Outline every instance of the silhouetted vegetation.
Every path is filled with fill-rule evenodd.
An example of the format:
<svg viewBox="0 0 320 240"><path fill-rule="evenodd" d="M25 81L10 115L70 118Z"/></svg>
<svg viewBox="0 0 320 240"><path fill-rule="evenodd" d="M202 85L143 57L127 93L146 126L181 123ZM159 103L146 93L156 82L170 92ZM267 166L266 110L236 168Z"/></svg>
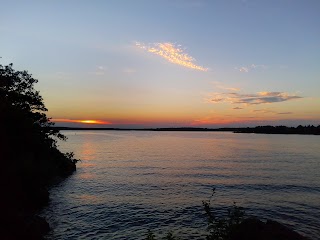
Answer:
<svg viewBox="0 0 320 240"><path fill-rule="evenodd" d="M179 240L181 239L177 237L175 236L174 236L172 232L168 232L165 236L160 239L167 240ZM145 239L146 240L156 240L160 238L156 238L155 234L151 231L149 230Z"/></svg>
<svg viewBox="0 0 320 240"><path fill-rule="evenodd" d="M312 125L304 126L300 125L296 127L276 126L271 126L267 125L269 126L259 126L252 128L240 128L234 131L237 133L255 133L274 134L297 134L316 135L320 135L320 124L316 127Z"/></svg>
<svg viewBox="0 0 320 240"><path fill-rule="evenodd" d="M208 201L203 201L203 205L208 224L206 237L203 237L207 240L307 240L309 239L297 233L283 225L275 221L267 220L267 222L263 222L255 218L245 217L245 212L243 208L238 206L234 203L227 211L225 215L218 215L216 209L212 207L212 199L215 193L215 188L213 188L213 193ZM179 240L180 238L176 236L171 232L168 232L163 238L157 238L153 232L149 230L145 239L146 240L155 240L159 239L174 240Z"/></svg>
<svg viewBox="0 0 320 240"><path fill-rule="evenodd" d="M225 216L217 215L212 207L211 202L215 192L215 187L209 200L202 202L207 219L208 223L208 228L207 226L208 233L206 237L207 240L226 240L230 239L231 235L237 227L243 221L245 212L244 212L243 208L239 207L234 203L232 207L227 210L227 214ZM168 232L162 239L173 240L177 240L181 238L174 236L172 232ZM155 240L157 239L153 232L149 230L147 234L146 240Z"/></svg>
<svg viewBox="0 0 320 240"><path fill-rule="evenodd" d="M213 210L211 206L211 200L215 192L214 188L213 191L211 198L207 201L203 201L204 210L205 210L208 220L208 229L209 233L206 238L208 240L225 240L230 239L232 234L237 228L242 221L243 221L245 212L244 212L243 208L239 207L234 203L232 207L227 211L227 216L217 216Z"/></svg>
<svg viewBox="0 0 320 240"><path fill-rule="evenodd" d="M34 216L35 211L40 207L48 203L49 195L46 188L51 181L57 177L65 177L72 173L76 168L76 161L73 157L73 153L64 154L57 149L57 139L66 140L65 136L60 133L58 129L52 128L53 124L46 115L47 110L40 94L34 88L34 84L38 82L26 71L17 71L12 68L12 64L6 66L0 65L0 127L1 131L0 138L0 147L1 173L0 178L2 186L1 200L0 205L2 210L1 215L0 239L41 239L43 233L48 230L48 226L45 220Z"/></svg>
<svg viewBox="0 0 320 240"><path fill-rule="evenodd" d="M320 124L316 127L312 125L304 126L299 125L298 127L274 126L260 126L249 128L251 127L243 128L210 128L190 127L186 127L164 128L145 128L141 129L123 128L112 128L90 127L54 127L54 129L61 130L101 130L106 131L110 130L117 131L163 131L194 132L223 132L246 133L252 133L275 134L293 134L316 135L320 135Z"/></svg>

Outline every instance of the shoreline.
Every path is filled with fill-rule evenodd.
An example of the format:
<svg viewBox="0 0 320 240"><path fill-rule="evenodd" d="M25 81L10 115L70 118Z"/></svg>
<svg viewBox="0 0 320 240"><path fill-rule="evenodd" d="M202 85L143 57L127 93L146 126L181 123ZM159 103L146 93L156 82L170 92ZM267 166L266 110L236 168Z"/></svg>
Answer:
<svg viewBox="0 0 320 240"><path fill-rule="evenodd" d="M268 128L266 129L262 127L246 128L192 128L188 127L174 128L120 128L104 128L96 127L98 128L90 127L54 127L54 129L66 131L70 130L89 131L149 131L182 132L221 132L244 133L267 134L295 135L320 135L320 128L319 126L312 129L307 129L288 128L288 127L277 129L277 127Z"/></svg>
<svg viewBox="0 0 320 240"><path fill-rule="evenodd" d="M0 153L0 157L4 160L0 178L2 185L3 196L1 197L0 204L2 211L0 219L1 223L0 230L0 238L8 240L25 239L42 240L51 229L45 217L39 217L39 212L50 203L50 195L49 191L53 181L63 181L76 171L76 162L67 157L57 149L50 149L43 147L37 149L33 148L25 147L22 144L18 146L11 142L4 142L0 137L0 141L4 147L4 151Z"/></svg>

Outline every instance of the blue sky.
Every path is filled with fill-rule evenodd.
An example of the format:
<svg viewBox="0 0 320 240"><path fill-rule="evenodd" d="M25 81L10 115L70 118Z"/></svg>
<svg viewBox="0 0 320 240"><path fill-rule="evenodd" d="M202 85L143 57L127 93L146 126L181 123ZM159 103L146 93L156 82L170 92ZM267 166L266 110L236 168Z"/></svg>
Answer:
<svg viewBox="0 0 320 240"><path fill-rule="evenodd" d="M320 66L320 1L252 1L248 0L216 1L123 1L2 1L0 12L0 64L14 63L16 69L26 69L39 79L37 86L43 96L51 117L60 124L78 124L82 120L94 119L110 126L222 126L240 126L262 124L319 124L320 116ZM189 66L202 67L197 69Z"/></svg>

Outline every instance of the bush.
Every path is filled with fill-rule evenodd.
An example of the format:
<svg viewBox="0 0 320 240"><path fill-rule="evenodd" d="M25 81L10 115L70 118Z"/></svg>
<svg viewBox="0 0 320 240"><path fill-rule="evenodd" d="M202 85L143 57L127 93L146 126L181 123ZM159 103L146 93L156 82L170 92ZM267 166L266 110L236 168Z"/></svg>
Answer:
<svg viewBox="0 0 320 240"><path fill-rule="evenodd" d="M41 239L43 234L37 232L37 226L30 227L35 230L29 230L31 222L40 222L32 220L39 219L34 216L35 212L49 201L49 193L47 189L49 182L54 178L60 176L64 177L69 175L75 171L77 160L73 158L73 153L63 153L58 150L57 145L57 140L64 140L67 138L52 126L54 125L46 115L47 109L39 92L34 89L34 84L38 82L26 71L17 71L12 68L12 64L5 66L0 65L0 144L1 148L0 155L1 166L0 173L0 180L3 184L1 190L2 192L0 204L2 211L1 210L0 222L5 224L0 225L0 233L1 239Z"/></svg>
<svg viewBox="0 0 320 240"><path fill-rule="evenodd" d="M75 168L75 164L77 160L73 158L73 153L62 154L57 148L57 140L66 140L66 137L53 127L54 125L46 115L47 109L39 92L34 89L34 84L39 81L35 79L26 71L17 71L13 69L12 64L5 66L0 65L0 111L1 115L0 122L0 131L1 129L0 143L4 150L0 154L2 154L1 159L7 168L14 168L23 175L27 174L29 177L34 178L36 173L44 175L49 174L47 177L57 175L66 175L66 171L71 173Z"/></svg>
<svg viewBox="0 0 320 240"><path fill-rule="evenodd" d="M237 207L235 201L233 205L230 209L228 209L226 217L222 216L218 217L214 212L211 206L211 200L215 192L215 187L211 196L209 200L207 201L203 201L203 203L204 209L208 219L208 229L209 233L206 238L208 240L226 240L230 239L231 234L244 219L244 215L245 213L242 207Z"/></svg>
<svg viewBox="0 0 320 240"><path fill-rule="evenodd" d="M208 233L206 237L207 240L229 240L233 232L237 230L237 228L241 223L244 219L245 212L242 207L238 207L235 202L232 207L227 210L227 214L224 216L218 216L215 212L211 205L212 199L215 193L215 188L213 188L212 195L208 201L202 201L205 213L207 217L208 225L207 229ZM168 232L162 239L171 240L177 240L180 238L175 237L172 232ZM148 240L156 240L156 237L153 232L149 230L145 239Z"/></svg>

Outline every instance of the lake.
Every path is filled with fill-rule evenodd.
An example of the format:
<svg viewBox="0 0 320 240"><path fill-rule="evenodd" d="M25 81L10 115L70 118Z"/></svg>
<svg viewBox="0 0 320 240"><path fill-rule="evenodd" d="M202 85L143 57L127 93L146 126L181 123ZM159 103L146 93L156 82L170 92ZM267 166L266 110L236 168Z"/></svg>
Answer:
<svg viewBox="0 0 320 240"><path fill-rule="evenodd" d="M64 181L55 185L50 192L51 204L41 212L53 228L47 239L144 239L149 229L159 236L170 231L184 239L203 239L207 224L202 204L202 200L208 200L212 193L212 187L217 188L211 205L221 214L235 202L239 206L244 207L248 216L254 216L264 219L276 220L313 239L320 239L320 136L300 135L237 134L229 132L164 132L142 131L62 131L68 138L67 142L59 142L60 148L63 152L73 151L76 158L81 159L77 167L77 172Z"/></svg>

